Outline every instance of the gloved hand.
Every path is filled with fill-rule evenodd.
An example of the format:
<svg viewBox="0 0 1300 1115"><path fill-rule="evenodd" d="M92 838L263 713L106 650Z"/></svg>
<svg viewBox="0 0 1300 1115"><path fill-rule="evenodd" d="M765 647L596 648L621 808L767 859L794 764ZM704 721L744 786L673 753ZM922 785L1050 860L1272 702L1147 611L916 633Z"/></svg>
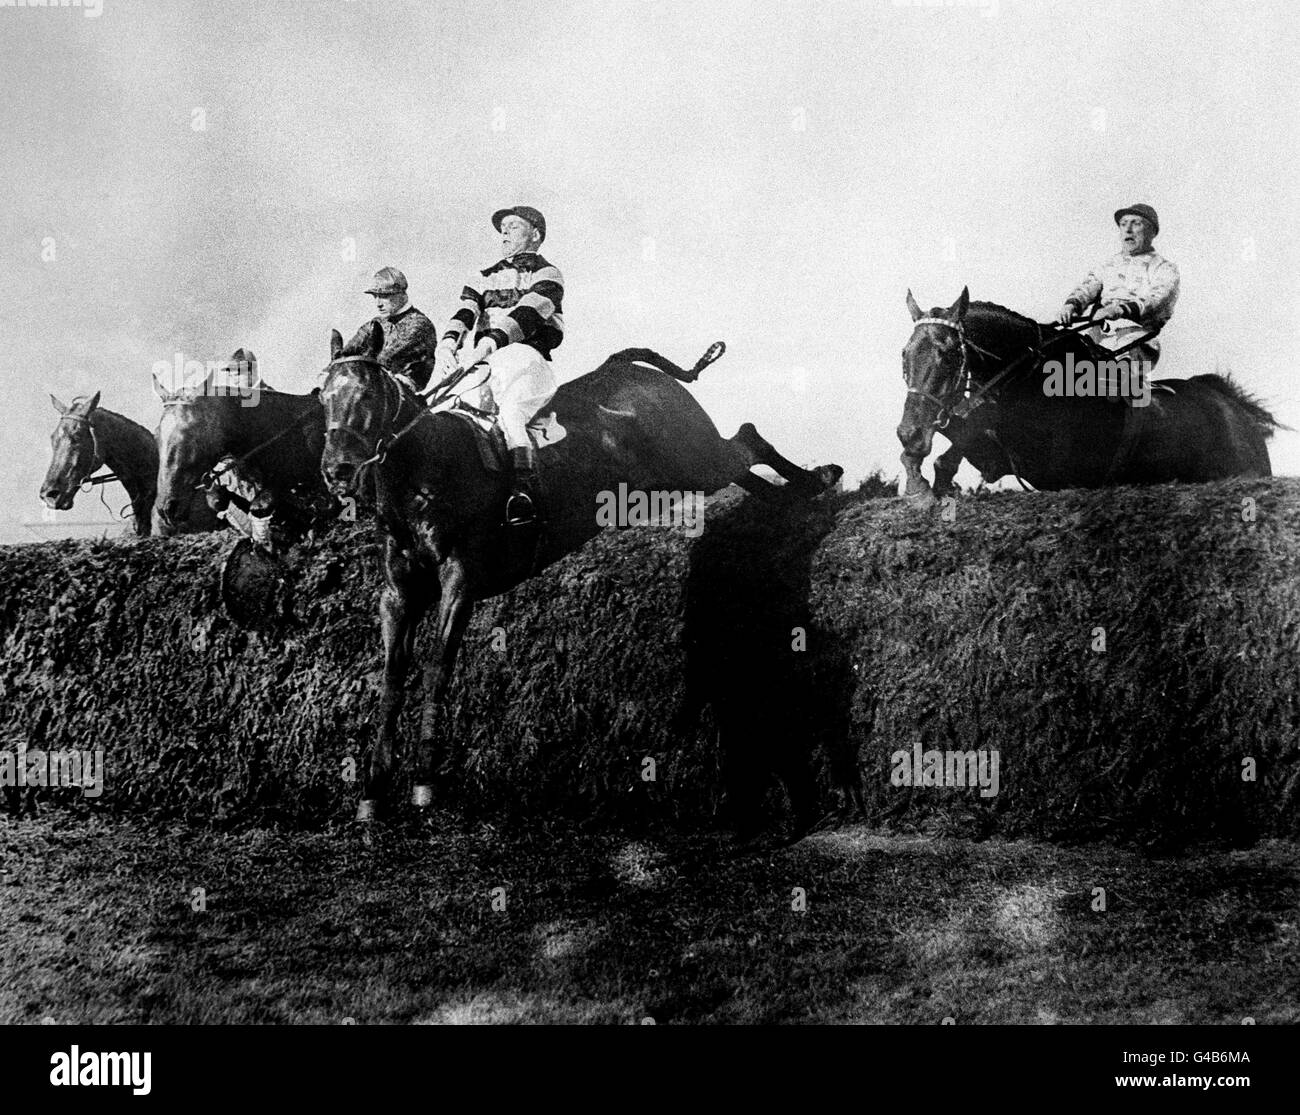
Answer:
<svg viewBox="0 0 1300 1115"><path fill-rule="evenodd" d="M444 379L456 370L456 345L454 341L446 340L440 342L435 351L435 376L440 380Z"/></svg>
<svg viewBox="0 0 1300 1115"><path fill-rule="evenodd" d="M496 351L496 345L490 338L484 337L469 353L464 355L460 363L461 368L468 369L485 360Z"/></svg>
<svg viewBox="0 0 1300 1115"><path fill-rule="evenodd" d="M1058 314L1058 323L1063 326L1067 326L1080 312L1077 306L1071 302L1066 302Z"/></svg>
<svg viewBox="0 0 1300 1115"><path fill-rule="evenodd" d="M1097 320L1107 320L1119 318L1124 316L1125 312L1123 305L1119 302L1111 302L1102 306L1097 312L1095 316Z"/></svg>

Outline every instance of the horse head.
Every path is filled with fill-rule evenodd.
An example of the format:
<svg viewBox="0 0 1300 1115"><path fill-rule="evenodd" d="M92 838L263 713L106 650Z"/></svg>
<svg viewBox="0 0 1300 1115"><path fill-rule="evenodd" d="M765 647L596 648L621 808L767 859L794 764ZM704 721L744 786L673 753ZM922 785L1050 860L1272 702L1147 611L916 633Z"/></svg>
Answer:
<svg viewBox="0 0 1300 1115"><path fill-rule="evenodd" d="M334 496L342 497L355 489L365 468L382 460L403 402L403 392L398 382L376 359L384 341L382 332L375 322L354 350L345 350L339 331L333 331L331 338L331 361L324 371L321 398L326 420L325 446L321 462L321 474L327 487Z"/></svg>
<svg viewBox="0 0 1300 1115"><path fill-rule="evenodd" d="M155 509L164 534L186 527L195 501L195 493L216 461L227 452L231 437L236 435L231 425L240 417L227 404L229 399L212 390L215 375L211 373L197 389L168 390L155 376L155 388L164 406L158 429L159 468Z"/></svg>
<svg viewBox="0 0 1300 1115"><path fill-rule="evenodd" d="M78 488L99 468L103 461L90 420L101 399L97 391L93 396L76 398L69 407L50 394L51 401L61 416L51 437L53 456L40 490L41 498L46 505L57 510L71 509Z"/></svg>
<svg viewBox="0 0 1300 1115"><path fill-rule="evenodd" d="M903 374L907 392L902 420L897 428L897 435L904 448L904 458L924 459L930 452L934 430L945 427L955 405L962 400L968 384L968 359L963 324L970 302L968 289L964 287L960 296L949 309L936 308L925 314L908 290L907 305L914 323L913 333L903 351Z"/></svg>

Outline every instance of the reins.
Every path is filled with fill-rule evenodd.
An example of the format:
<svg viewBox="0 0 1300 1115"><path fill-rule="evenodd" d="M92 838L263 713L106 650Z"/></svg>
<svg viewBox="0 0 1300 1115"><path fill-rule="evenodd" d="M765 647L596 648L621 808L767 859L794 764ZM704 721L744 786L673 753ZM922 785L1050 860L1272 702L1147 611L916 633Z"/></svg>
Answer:
<svg viewBox="0 0 1300 1115"><path fill-rule="evenodd" d="M416 391L416 397L422 404L414 417L388 438L381 433L372 456L357 465L357 472L376 464L382 464L393 445L424 419L446 410L461 409L483 418L492 417L489 413L464 401L452 391L477 368L482 368L490 376L490 369L484 362L460 369L424 393ZM404 401L402 389L394 374L372 357L352 356L330 362L327 374L338 364L353 362L371 364L383 373L384 393L384 416L381 428L386 429L396 421ZM327 433L339 430L358 436L345 423L335 421L327 424ZM395 391L396 406L389 408Z"/></svg>
<svg viewBox="0 0 1300 1115"><path fill-rule="evenodd" d="M302 419L308 412L312 404L308 404L283 428L233 460L229 468L242 464L267 447L292 433L296 429L300 429ZM176 405L191 405L195 397L179 396L162 401L164 408ZM195 491L204 490L210 485L215 469L208 469L195 487ZM313 392L313 402L316 407L320 405Z"/></svg>
<svg viewBox="0 0 1300 1115"><path fill-rule="evenodd" d="M932 424L935 430L944 430L954 416L964 418L982 405L993 390L1029 360L1043 358L1048 347L1097 324L1091 317L1075 325L1065 326L1044 342L1042 324L1034 323L1038 339L1037 343L1009 363L985 383L974 385L968 355L970 349L994 361L1001 362L1006 358L984 348L968 338L962 321L938 317L926 316L914 320L914 329L923 325L937 325L956 330L961 348L961 361L954 390L945 399L907 384L907 392L932 402L938 410ZM1136 341L1119 351L1125 351L1141 341Z"/></svg>

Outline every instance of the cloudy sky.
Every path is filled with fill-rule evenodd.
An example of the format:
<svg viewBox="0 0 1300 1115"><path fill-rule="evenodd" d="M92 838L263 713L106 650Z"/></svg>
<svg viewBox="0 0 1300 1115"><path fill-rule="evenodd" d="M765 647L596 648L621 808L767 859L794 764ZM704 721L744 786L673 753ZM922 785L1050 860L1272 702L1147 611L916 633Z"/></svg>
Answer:
<svg viewBox="0 0 1300 1115"><path fill-rule="evenodd" d="M156 361L218 358L250 345L272 385L307 391L326 359L330 327L352 330L374 312L362 288L381 264L405 270L417 305L444 321L468 272L498 258L488 215L503 204L530 203L548 215L546 254L565 273L567 339L555 358L562 379L583 374L616 348L645 344L687 364L720 337L729 353L692 389L726 435L747 419L796 461L840 461L852 480L879 467L897 474L902 348L911 329L903 298L910 286L924 306L950 303L962 288L1046 320L1089 266L1115 250L1114 208L1141 199L1157 206L1164 227L1156 247L1181 267L1182 291L1159 371L1175 376L1226 368L1300 428L1300 386L1294 369L1300 308L1296 68L1300 11L1293 2L899 2L895 0L610 0L499 4L381 0L102 0L102 11L0 6L0 280L6 303L0 370L10 387L0 423L0 542L52 536L37 498L55 415L47 397L103 390L103 403L154 428L160 411L149 382ZM1271 445L1276 473L1300 474L1300 434L1280 434ZM60 520L109 522L99 502L85 498Z"/></svg>

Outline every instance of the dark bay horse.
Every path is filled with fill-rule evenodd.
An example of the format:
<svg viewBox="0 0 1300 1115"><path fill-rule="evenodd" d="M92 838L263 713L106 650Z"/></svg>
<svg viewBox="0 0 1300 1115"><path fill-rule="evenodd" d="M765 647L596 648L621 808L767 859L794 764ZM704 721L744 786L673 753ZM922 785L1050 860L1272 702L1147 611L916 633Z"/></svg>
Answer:
<svg viewBox="0 0 1300 1115"><path fill-rule="evenodd" d="M352 489L361 477L373 475L376 515L385 536L384 581L380 602L385 671L379 730L366 767L358 820L370 820L387 804L397 724L417 627L424 614L436 605L436 649L425 670L422 721L416 755L413 800L418 807L430 804L435 766L435 714L450 681L455 659L475 602L507 591L590 540L602 530L597 513L599 495L617 490L620 483L641 492L715 492L733 482L768 497L787 498L784 491L748 471L756 464L767 464L787 480L790 493L810 498L834 486L842 470L831 464L807 472L784 459L746 423L732 439L723 439L706 413L678 381L695 377L648 350L628 350L610 357L597 370L559 387L552 404L568 436L540 451L543 526L535 550L506 544L502 520L511 477L485 468L476 445L477 431L461 417L428 411L422 400L375 361L383 337L376 328L360 353L345 353L335 331L322 395L328 422L321 472L336 496Z"/></svg>
<svg viewBox="0 0 1300 1115"><path fill-rule="evenodd" d="M1122 400L1045 394L1042 360L1094 361L1097 353L1078 333L1034 321L995 304L971 301L965 288L954 305L925 314L908 291L907 302L915 327L902 356L908 393L898 430L909 497L948 494L961 459L968 459L989 482L1011 473L1043 490L1171 481L1196 482L1234 477L1272 475L1266 441L1281 424L1255 400L1230 380L1215 374L1159 381L1146 407L1132 407ZM936 461L934 493L919 471L937 428L953 443Z"/></svg>
<svg viewBox="0 0 1300 1115"><path fill-rule="evenodd" d="M324 414L316 394L296 395L262 387L254 405L244 405L250 397L215 387L212 375L195 390L170 391L156 382L164 406L158 434L157 510L163 534L192 528L194 490L223 456L248 457L277 496L299 487L325 495L318 467L324 444ZM225 525L203 505L216 529Z"/></svg>

